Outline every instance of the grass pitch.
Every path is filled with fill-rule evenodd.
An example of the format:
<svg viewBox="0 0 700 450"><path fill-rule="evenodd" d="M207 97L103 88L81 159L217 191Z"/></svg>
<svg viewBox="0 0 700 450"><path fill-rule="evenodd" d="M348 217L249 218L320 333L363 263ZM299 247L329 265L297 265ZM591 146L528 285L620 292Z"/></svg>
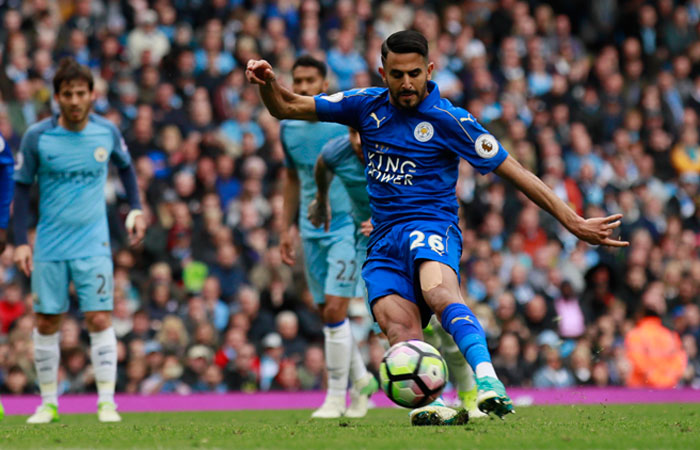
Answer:
<svg viewBox="0 0 700 450"><path fill-rule="evenodd" d="M310 420L308 410L169 413L125 413L121 424L99 424L95 415L63 415L59 423L41 426L24 424L26 416L8 416L0 424L0 448L224 448L263 448L338 449L351 448L386 449L453 448L620 448L698 448L700 441L700 404L664 404L660 405L620 405L522 407L504 421L497 419L481 419L459 427L410 427L406 410L394 409L371 410L365 419Z"/></svg>

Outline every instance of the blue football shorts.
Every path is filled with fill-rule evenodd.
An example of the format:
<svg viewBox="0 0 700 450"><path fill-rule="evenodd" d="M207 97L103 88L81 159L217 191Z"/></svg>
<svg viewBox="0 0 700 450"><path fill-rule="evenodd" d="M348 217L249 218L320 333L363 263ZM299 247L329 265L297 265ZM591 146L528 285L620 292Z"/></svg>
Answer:
<svg viewBox="0 0 700 450"><path fill-rule="evenodd" d="M420 262L427 260L437 261L451 267L459 277L459 263L462 251L462 236L458 225L449 221L419 220L396 225L369 248L367 254L367 259L362 270L362 277L365 281L370 307L379 299L390 294L395 294L416 304L420 311L423 329L427 325L433 313L423 298L418 277L418 270Z"/></svg>
<svg viewBox="0 0 700 450"><path fill-rule="evenodd" d="M69 283L73 282L78 297L80 310L84 312L89 311L113 311L113 268L112 259L106 255L91 257L57 261L34 261L34 270L31 277L31 288L35 300L34 309L37 313L46 314L59 314L67 312L69 308Z"/></svg>

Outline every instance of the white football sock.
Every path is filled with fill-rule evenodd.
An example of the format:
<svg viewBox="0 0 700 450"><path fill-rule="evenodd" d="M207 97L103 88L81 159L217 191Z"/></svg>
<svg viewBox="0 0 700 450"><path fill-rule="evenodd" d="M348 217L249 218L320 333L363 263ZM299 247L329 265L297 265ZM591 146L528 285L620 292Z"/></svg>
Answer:
<svg viewBox="0 0 700 450"><path fill-rule="evenodd" d="M36 328L33 332L34 354L34 359L42 400L42 404L49 404L58 405L57 381L60 356L59 341L59 333L44 335L40 334Z"/></svg>
<svg viewBox="0 0 700 450"><path fill-rule="evenodd" d="M117 342L115 332L112 326L102 331L90 333L91 349L91 357L98 394L98 404L102 402L114 402L114 395L116 378L117 360Z"/></svg>
<svg viewBox="0 0 700 450"><path fill-rule="evenodd" d="M350 368L349 366L351 380L355 381L365 377L368 372L363 358L357 343L350 332L351 344L351 349Z"/></svg>
<svg viewBox="0 0 700 450"><path fill-rule="evenodd" d="M347 391L351 357L351 350L353 343L351 331L347 318L342 324L332 327L324 326L325 344L325 357L328 374L328 386L327 395L332 396L345 396Z"/></svg>
<svg viewBox="0 0 700 450"><path fill-rule="evenodd" d="M479 378L486 376L495 377L493 378L498 378L495 372L493 365L489 362L482 362L477 365L476 370L476 376Z"/></svg>
<svg viewBox="0 0 700 450"><path fill-rule="evenodd" d="M460 350L449 333L446 332L439 323L433 323L435 332L439 337L442 344L440 350L447 364L449 372L453 374L456 387L459 392L468 392L474 387L474 378L472 369L468 364Z"/></svg>

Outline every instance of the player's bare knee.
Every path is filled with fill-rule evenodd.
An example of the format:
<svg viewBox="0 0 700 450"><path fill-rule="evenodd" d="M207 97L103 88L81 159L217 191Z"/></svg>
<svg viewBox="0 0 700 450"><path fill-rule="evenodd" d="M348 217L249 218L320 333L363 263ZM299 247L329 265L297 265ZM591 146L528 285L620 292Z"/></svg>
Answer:
<svg viewBox="0 0 700 450"><path fill-rule="evenodd" d="M37 314L36 317L36 327L39 334L46 335L54 334L59 331L61 320L61 315Z"/></svg>
<svg viewBox="0 0 700 450"><path fill-rule="evenodd" d="M328 296L322 310L322 317L325 323L335 323L343 321L347 316L347 311L349 300L348 298L331 296Z"/></svg>
<svg viewBox="0 0 700 450"><path fill-rule="evenodd" d="M449 304L454 303L456 295L449 289L443 285L432 287L429 291L421 291L426 302L437 316L440 320L442 312Z"/></svg>
<svg viewBox="0 0 700 450"><path fill-rule="evenodd" d="M416 339L421 340L422 338L422 330L418 324L406 322L398 322L394 321L389 325L385 331L385 333L391 345L393 345L399 342Z"/></svg>
<svg viewBox="0 0 700 450"><path fill-rule="evenodd" d="M88 331L93 332L97 332L105 330L111 326L111 312L105 311L94 311L85 313Z"/></svg>
<svg viewBox="0 0 700 450"><path fill-rule="evenodd" d="M389 318L385 318L380 325L385 333L391 345L400 342L415 339L422 339L422 331L419 320L414 320L414 318L406 314L396 314Z"/></svg>

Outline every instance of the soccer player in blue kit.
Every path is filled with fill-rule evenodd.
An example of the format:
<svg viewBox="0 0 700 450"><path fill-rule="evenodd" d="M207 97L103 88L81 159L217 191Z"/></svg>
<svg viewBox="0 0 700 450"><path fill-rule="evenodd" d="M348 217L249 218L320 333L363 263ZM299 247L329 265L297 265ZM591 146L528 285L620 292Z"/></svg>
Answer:
<svg viewBox="0 0 700 450"><path fill-rule="evenodd" d="M333 219L327 229L314 227L306 216L306 210L316 194L313 169L317 158L325 143L340 136L347 139L347 128L339 124L291 120L281 122L280 136L285 154L284 223L280 239L280 248L283 261L291 266L295 261L295 224L297 215L305 260L305 273L309 289L320 310L324 324L325 358L328 371L328 390L324 403L311 414L313 418L363 417L367 413L368 397L378 389L378 383L372 374L367 371L359 350L353 338L347 316L348 302L354 295L359 272L355 257L355 227L350 213L351 207L347 192L338 180L330 186L333 209ZM327 87L325 63L304 54L295 61L292 70L294 92L311 100L311 96L323 92ZM350 406L345 408L348 380L352 381Z"/></svg>
<svg viewBox="0 0 700 450"><path fill-rule="evenodd" d="M274 117L338 122L358 130L361 135L374 228L368 244L367 260L362 271L374 317L392 344L403 341L422 338L422 329L434 313L451 336L476 374L478 392L477 403L480 410L503 417L515 409L493 367L482 327L462 299L459 286L459 263L462 239L458 223L458 205L455 192L460 157L465 159L482 174L493 172L512 183L537 204L551 214L577 237L591 244L621 247L629 244L611 237L614 229L620 226L621 215L586 219L579 216L536 176L524 168L466 111L441 98L437 86L430 78L434 65L428 61L428 45L424 35L414 31L400 31L389 36L383 43L381 75L387 87L358 89L310 98L296 95L277 83L271 65L263 60L249 61L246 70L248 81L259 85L261 97Z"/></svg>
<svg viewBox="0 0 700 450"><path fill-rule="evenodd" d="M367 191L367 183L360 134L350 127L348 137L339 137L327 142L317 160L314 172L317 186L316 199L308 206L308 218L314 226L323 226L328 229L331 218L331 207L329 203L328 191L334 176L341 180L349 195L352 205L351 213L354 219L356 228L355 247L358 267L363 267L366 257L368 238L372 229L370 203ZM477 408L477 392L473 373L454 341L442 327L433 314L428 326L423 331L424 339L439 350L444 357L458 390L458 396L462 405L468 412L468 419L474 419L488 416ZM460 415L453 409L445 406L444 399L440 398L427 407L415 409L410 414L413 423L426 419L425 415L434 411L444 423L458 425L465 415ZM366 297L366 292L363 282L358 279L358 297Z"/></svg>
<svg viewBox="0 0 700 450"><path fill-rule="evenodd" d="M14 162L12 152L1 133L0 136L0 255L4 252L7 240L7 229L9 221L10 207L13 195L14 183L12 179ZM4 415L4 409L0 402L0 421Z"/></svg>
<svg viewBox="0 0 700 450"><path fill-rule="evenodd" d="M146 225L141 213L137 183L130 156L119 131L111 122L90 112L94 98L92 73L69 57L61 61L53 80L54 96L61 113L32 125L23 136L14 177L16 184L14 203L15 263L31 280L31 287L35 300L34 358L42 402L26 423L41 424L58 421L58 403L57 380L60 354L58 333L62 318L69 308L69 282L73 282L90 336L91 356L98 396L98 419L102 422L121 422L114 400L117 342L111 323L111 312L113 308L113 272L104 191L109 161L117 166L131 209L126 219L126 225L131 245L138 245L144 237ZM35 179L39 187L39 215L34 250L28 244L29 190Z"/></svg>

